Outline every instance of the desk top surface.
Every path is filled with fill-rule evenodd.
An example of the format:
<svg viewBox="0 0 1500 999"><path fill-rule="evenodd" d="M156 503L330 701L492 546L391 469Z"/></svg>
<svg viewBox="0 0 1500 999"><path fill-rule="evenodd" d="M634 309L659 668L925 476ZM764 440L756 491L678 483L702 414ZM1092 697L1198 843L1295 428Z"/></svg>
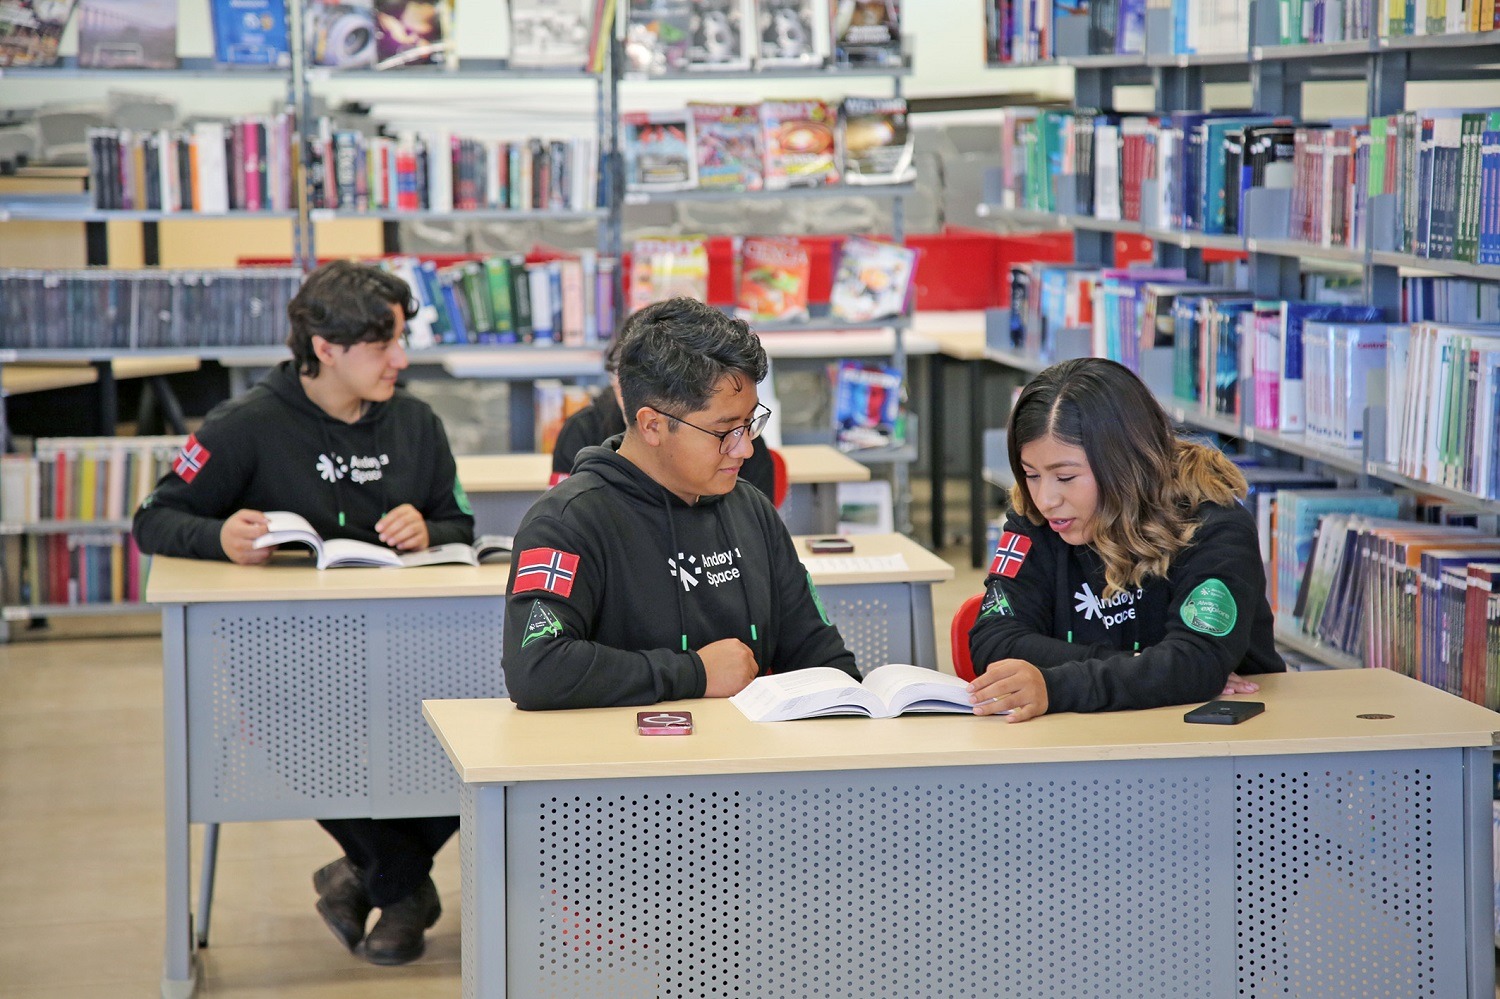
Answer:
<svg viewBox="0 0 1500 999"><path fill-rule="evenodd" d="M647 738L635 733L635 707L523 713L506 699L425 700L424 713L462 778L468 783L812 771L1100 760L1241 757L1268 755L1491 746L1500 727L1500 715L1390 671L1364 669L1260 676L1261 692L1248 698L1266 702L1266 712L1235 727L1185 724L1186 705L1132 712L1049 715L1013 726L1000 717L925 715L875 720L848 717L753 723L724 699L673 702L658 707L692 710L696 732L688 737ZM1389 719L1362 719L1360 714L1385 714Z"/></svg>
<svg viewBox="0 0 1500 999"><path fill-rule="evenodd" d="M99 372L90 364L43 364L13 363L0 367L0 389L8 396L75 386L95 384ZM140 358L117 358L110 363L115 378L131 378L173 374L198 370L201 366L200 358L185 356L165 356Z"/></svg>
<svg viewBox="0 0 1500 999"><path fill-rule="evenodd" d="M240 566L225 562L153 556L144 595L148 603L165 604L421 598L504 595L508 586L509 563L493 563L478 567L451 564L408 568L340 568L319 571L300 555L287 553L262 566ZM951 579L953 568L904 535L854 535L855 552L850 556L814 556L807 553L804 538L796 538L798 549L815 582L820 586L874 583L929 583ZM896 568L850 566L830 559L886 557L900 553L906 565Z"/></svg>
<svg viewBox="0 0 1500 999"><path fill-rule="evenodd" d="M465 490L471 493L500 492L540 492L548 488L551 472L551 455L535 453L456 456L459 479ZM778 449L786 460L789 485L866 481L871 478L870 469L829 445L789 445Z"/></svg>

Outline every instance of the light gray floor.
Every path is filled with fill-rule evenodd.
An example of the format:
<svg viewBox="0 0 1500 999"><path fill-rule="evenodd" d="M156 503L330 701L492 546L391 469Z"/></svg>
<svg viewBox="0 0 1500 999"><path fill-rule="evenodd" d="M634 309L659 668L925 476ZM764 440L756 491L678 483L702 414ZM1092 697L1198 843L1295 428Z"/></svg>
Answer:
<svg viewBox="0 0 1500 999"><path fill-rule="evenodd" d="M149 618L118 621L70 622L65 629L81 637L0 645L0 997L7 999L128 999L157 996L163 949L163 784L160 641L151 635ZM203 995L239 999L420 999L460 995L458 851L452 843L440 854L435 876L446 911L429 936L428 954L414 965L393 969L375 968L344 952L314 913L310 873L337 854L333 841L312 822L234 824L223 827L210 948L203 952ZM952 670L947 625L961 600L978 591L983 574L965 568L966 548L953 547L942 554L959 569L955 582L934 589L940 663ZM88 631L124 628L144 633L133 637L88 637Z"/></svg>

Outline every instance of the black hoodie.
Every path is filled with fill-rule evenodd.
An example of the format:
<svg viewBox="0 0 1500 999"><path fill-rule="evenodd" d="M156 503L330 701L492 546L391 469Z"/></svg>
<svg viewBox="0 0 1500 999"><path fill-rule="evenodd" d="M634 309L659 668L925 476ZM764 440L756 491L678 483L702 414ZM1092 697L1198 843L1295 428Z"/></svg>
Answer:
<svg viewBox="0 0 1500 999"><path fill-rule="evenodd" d="M517 533L504 633L503 663L509 696L524 710L649 704L664 700L702 697L706 673L696 650L721 639L738 638L750 647L763 673L831 665L858 679L854 658L827 617L783 523L765 495L740 481L728 495L704 497L689 506L617 452L621 438L580 451L572 476L544 494L529 510Z"/></svg>
<svg viewBox="0 0 1500 999"><path fill-rule="evenodd" d="M302 514L324 538L350 538L380 544L374 525L391 508L410 502L426 519L430 544L472 541L473 516L456 478L456 467L440 420L426 404L399 389L389 401L370 404L359 420L351 425L328 415L307 397L291 361L281 363L246 394L216 406L195 436L199 468L166 473L135 515L133 531L143 553L226 560L218 535L224 520L239 509L286 510Z"/></svg>
<svg viewBox="0 0 1500 999"><path fill-rule="evenodd" d="M1035 525L1012 512L1004 530L1030 543L1027 551L1003 534L1001 547L1013 553L1008 559L998 553L987 577L985 599L969 638L975 670L982 675L989 663L1008 658L1022 659L1042 669L1051 712L1133 709L1203 701L1219 696L1231 671L1247 674L1285 671L1285 665L1276 650L1254 519L1243 507L1206 504L1199 509L1200 524L1192 541L1169 565L1167 577L1104 601L1104 565L1092 547L1070 545L1046 525ZM1002 563L1013 575L997 573Z"/></svg>

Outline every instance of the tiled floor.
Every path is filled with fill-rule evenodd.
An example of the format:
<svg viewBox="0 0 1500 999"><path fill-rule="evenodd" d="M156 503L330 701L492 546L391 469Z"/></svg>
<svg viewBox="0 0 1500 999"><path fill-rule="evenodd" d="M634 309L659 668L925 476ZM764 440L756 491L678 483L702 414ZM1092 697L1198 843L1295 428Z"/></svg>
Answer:
<svg viewBox="0 0 1500 999"><path fill-rule="evenodd" d="M164 869L160 641L148 635L0 644L0 998L13 999L140 999L158 995L163 949ZM237 999L419 999L460 995L458 850L452 843L440 854L435 875L447 912L429 935L427 956L407 968L377 969L346 953L314 913L310 873L337 854L332 840L312 822L229 824L222 829L210 947L202 953L203 980L199 995ZM961 567L956 580L934 591L940 660L949 664L947 624L960 601L979 590L981 574ZM962 567L967 551L954 548L943 554ZM135 618L128 627L149 632L150 622Z"/></svg>

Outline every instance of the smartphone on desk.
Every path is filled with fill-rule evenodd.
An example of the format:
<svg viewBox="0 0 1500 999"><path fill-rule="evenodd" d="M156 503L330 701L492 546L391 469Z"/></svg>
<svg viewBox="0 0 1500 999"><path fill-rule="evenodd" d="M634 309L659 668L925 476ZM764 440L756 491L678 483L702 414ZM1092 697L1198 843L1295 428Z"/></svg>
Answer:
<svg viewBox="0 0 1500 999"><path fill-rule="evenodd" d="M693 733L693 724L692 713L688 711L641 711L636 714L637 734L645 736L668 736L689 735Z"/></svg>
<svg viewBox="0 0 1500 999"><path fill-rule="evenodd" d="M1264 702L1214 700L1191 710L1185 714L1184 720L1189 723L1234 725L1242 722L1263 712L1265 707Z"/></svg>
<svg viewBox="0 0 1500 999"><path fill-rule="evenodd" d="M811 539L808 543L808 551L813 554L835 554L850 553L854 551L854 544L844 537L824 537Z"/></svg>

